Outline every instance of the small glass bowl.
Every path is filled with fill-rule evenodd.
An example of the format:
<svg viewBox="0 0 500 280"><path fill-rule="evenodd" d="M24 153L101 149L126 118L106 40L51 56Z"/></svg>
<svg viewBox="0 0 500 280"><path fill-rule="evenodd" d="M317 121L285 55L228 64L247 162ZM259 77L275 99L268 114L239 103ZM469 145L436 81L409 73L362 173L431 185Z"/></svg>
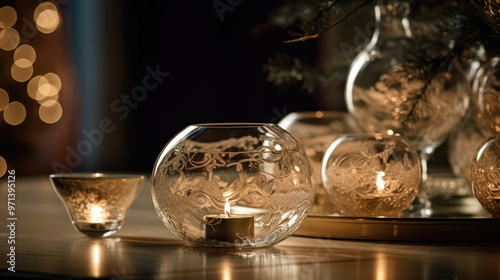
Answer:
<svg viewBox="0 0 500 280"><path fill-rule="evenodd" d="M93 237L106 237L111 235L120 229L127 215L129 208L139 193L143 186L145 177L143 175L110 173L62 173L58 174L52 174L49 176L55 191L65 206L67 210L72 223L76 229L86 235Z"/></svg>

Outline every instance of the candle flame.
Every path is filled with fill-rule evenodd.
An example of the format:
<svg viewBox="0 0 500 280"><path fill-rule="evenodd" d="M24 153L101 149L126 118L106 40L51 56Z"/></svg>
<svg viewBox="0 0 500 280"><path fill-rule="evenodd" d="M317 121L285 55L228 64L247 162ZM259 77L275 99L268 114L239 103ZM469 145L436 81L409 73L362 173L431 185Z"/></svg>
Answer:
<svg viewBox="0 0 500 280"><path fill-rule="evenodd" d="M90 218L91 222L102 222L102 218L101 217L103 213L103 208L97 205L92 205L90 211Z"/></svg>
<svg viewBox="0 0 500 280"><path fill-rule="evenodd" d="M377 190L384 190L385 188L385 181L383 179L384 175L385 177L385 172L381 171L380 171L377 176L376 182Z"/></svg>
<svg viewBox="0 0 500 280"><path fill-rule="evenodd" d="M224 211L228 218L230 218L231 214L230 216L230 205L228 201L226 199L225 208L224 206Z"/></svg>

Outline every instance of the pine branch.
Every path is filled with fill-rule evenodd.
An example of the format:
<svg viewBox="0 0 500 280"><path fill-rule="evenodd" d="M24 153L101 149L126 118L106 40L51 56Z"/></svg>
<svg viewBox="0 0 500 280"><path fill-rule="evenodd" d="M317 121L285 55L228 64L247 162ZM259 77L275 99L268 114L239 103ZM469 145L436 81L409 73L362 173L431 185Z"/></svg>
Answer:
<svg viewBox="0 0 500 280"><path fill-rule="evenodd" d="M488 32L490 36L496 38L500 38L500 2L496 0L471 0L473 7L475 7L474 11L477 15L477 17L483 21L484 25L488 28Z"/></svg>
<svg viewBox="0 0 500 280"><path fill-rule="evenodd" d="M334 78L341 80L345 78L349 65L335 67L326 71L323 71L316 67L296 57L291 57L286 54L282 53L269 58L263 68L263 72L267 74L267 81L275 86L278 90L285 90L293 87L299 85L302 90L310 94L315 92L319 88Z"/></svg>
<svg viewBox="0 0 500 280"><path fill-rule="evenodd" d="M426 55L420 56L416 55L407 59L399 69L405 73L400 73L397 76L401 75L412 76L417 79L424 81L424 83L420 91L415 94L411 101L411 105L404 118L401 122L403 127L408 127L415 123L418 115L416 112L419 104L427 95L430 86L439 74L447 72L451 65L453 60L459 56L466 47L470 41L478 37L479 31L472 34L454 46L444 57L437 59Z"/></svg>
<svg viewBox="0 0 500 280"><path fill-rule="evenodd" d="M300 41L304 41L309 39L318 37L319 35L334 27L345 20L350 16L363 7L368 4L373 3L373 0L355 0L351 1L347 0L339 0L335 1L328 1L321 3L313 15L308 18L304 18L296 24L297 31L290 31L292 36L297 36L299 37L289 40L283 42L290 43Z"/></svg>

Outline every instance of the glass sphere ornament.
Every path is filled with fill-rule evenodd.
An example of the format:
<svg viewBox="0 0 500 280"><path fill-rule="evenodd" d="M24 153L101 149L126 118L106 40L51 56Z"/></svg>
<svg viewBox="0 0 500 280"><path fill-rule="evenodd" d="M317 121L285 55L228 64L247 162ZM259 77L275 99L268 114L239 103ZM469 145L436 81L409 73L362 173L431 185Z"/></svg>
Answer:
<svg viewBox="0 0 500 280"><path fill-rule="evenodd" d="M325 188L333 204L340 209L341 214L349 216L378 216L397 217L410 205L417 195L421 181L421 167L418 155L412 143L404 137L396 135L366 134L347 134L338 136L328 148L323 159L322 175Z"/></svg>
<svg viewBox="0 0 500 280"><path fill-rule="evenodd" d="M500 218L500 135L492 135L482 142L478 149L472 161L471 170L471 176L472 186L474 194L484 209L490 213L495 218Z"/></svg>
<svg viewBox="0 0 500 280"><path fill-rule="evenodd" d="M79 231L86 235L93 237L106 237L112 235L120 229L124 222L128 212L129 208L138 195L143 186L145 177L142 175L110 173L62 173L58 174L51 174L50 179L56 193L66 208L74 227Z"/></svg>
<svg viewBox="0 0 500 280"><path fill-rule="evenodd" d="M209 247L263 247L275 245L290 236L300 225L307 215L313 203L314 195L314 174L306 154L297 140L276 124L260 124L230 123L228 124L199 124L186 127L167 143L158 157L152 173L152 196L155 208L163 223L178 237L193 245Z"/></svg>
<svg viewBox="0 0 500 280"><path fill-rule="evenodd" d="M358 133L362 132L355 120L348 112L340 111L302 111L291 113L285 116L278 124L298 140L303 146L305 151L308 156L315 174L316 187L315 188L315 200L310 213L315 214L332 214L337 213L337 209L331 203L327 196L321 177L321 166L323 157L328 147L338 135L345 133Z"/></svg>
<svg viewBox="0 0 500 280"><path fill-rule="evenodd" d="M473 107L474 111L473 116L480 131L487 136L494 134L500 133L500 57L495 56L488 59L479 69L476 74L473 87Z"/></svg>

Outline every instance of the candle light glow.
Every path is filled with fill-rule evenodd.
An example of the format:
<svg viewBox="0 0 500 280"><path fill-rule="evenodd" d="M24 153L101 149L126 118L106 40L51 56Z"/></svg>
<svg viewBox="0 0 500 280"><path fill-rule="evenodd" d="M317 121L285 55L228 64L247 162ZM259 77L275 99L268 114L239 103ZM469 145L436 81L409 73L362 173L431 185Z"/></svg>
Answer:
<svg viewBox="0 0 500 280"><path fill-rule="evenodd" d="M103 221L102 217L103 213L103 208L97 205L92 205L90 211L90 221L94 223L102 223Z"/></svg>
<svg viewBox="0 0 500 280"><path fill-rule="evenodd" d="M228 242L232 243L241 238L250 237L254 237L254 216L250 215L231 214L230 204L227 198L224 207L224 214L205 215L204 218L206 222L204 225L205 237L208 240L216 240L219 242Z"/></svg>
<svg viewBox="0 0 500 280"><path fill-rule="evenodd" d="M385 172L381 171L379 173L378 171L376 182L377 190L380 191L384 190L385 188L385 182L383 178L385 176Z"/></svg>

